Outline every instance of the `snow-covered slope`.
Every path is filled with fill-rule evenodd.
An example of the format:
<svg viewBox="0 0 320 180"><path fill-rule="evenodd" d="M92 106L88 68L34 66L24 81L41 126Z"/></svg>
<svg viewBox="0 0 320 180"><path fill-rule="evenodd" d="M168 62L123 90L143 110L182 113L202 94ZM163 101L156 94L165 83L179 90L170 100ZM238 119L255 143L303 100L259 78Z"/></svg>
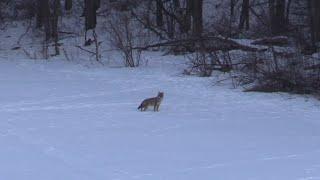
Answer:
<svg viewBox="0 0 320 180"><path fill-rule="evenodd" d="M214 179L229 180L247 180L252 179L271 180L320 179L320 111L319 103L315 100L281 94L246 93L223 86L212 86L212 79L181 76L184 62L175 57L165 57L152 53L147 53L146 57L149 61L149 65L134 69L101 67L97 68L88 68L59 60L49 61L14 59L2 54L0 61L0 176L1 180L156 180L210 180ZM165 98L159 112L138 112L137 107L144 98L156 95L157 91L165 91Z"/></svg>

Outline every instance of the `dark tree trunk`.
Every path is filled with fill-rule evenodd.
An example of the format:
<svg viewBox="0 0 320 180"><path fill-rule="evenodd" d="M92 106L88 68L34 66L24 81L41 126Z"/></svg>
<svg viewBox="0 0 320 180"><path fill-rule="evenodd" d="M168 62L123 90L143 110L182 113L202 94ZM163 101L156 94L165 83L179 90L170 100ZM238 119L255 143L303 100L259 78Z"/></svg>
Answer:
<svg viewBox="0 0 320 180"><path fill-rule="evenodd" d="M0 25L2 23L3 17L2 12L3 6L3 2L0 0Z"/></svg>
<svg viewBox="0 0 320 180"><path fill-rule="evenodd" d="M36 24L37 28L41 28L44 24L45 28L47 34L48 32L48 36L46 37L50 37L50 11L49 0L38 0L37 2L37 6L36 19L37 23Z"/></svg>
<svg viewBox="0 0 320 180"><path fill-rule="evenodd" d="M42 23L44 24L46 37L46 41L49 41L51 38L52 33L51 31L50 14L50 10L49 1L47 0L42 0L40 1L44 1L42 12Z"/></svg>
<svg viewBox="0 0 320 180"><path fill-rule="evenodd" d="M95 11L97 11L100 7L100 0L94 0L95 2Z"/></svg>
<svg viewBox="0 0 320 180"><path fill-rule="evenodd" d="M311 29L310 27L311 31L312 43L314 47L316 47L316 43L319 43L320 41L320 1L318 0L309 0L310 17L311 23L310 22Z"/></svg>
<svg viewBox="0 0 320 180"><path fill-rule="evenodd" d="M61 7L60 0L54 0L53 5L53 10L51 16L52 37L55 43L55 47L56 55L58 55L60 54L59 50L58 39L59 41L58 27L58 23L59 17L61 13Z"/></svg>
<svg viewBox="0 0 320 180"><path fill-rule="evenodd" d="M270 22L270 28L273 35L278 35L283 34L286 30L287 26L286 17L286 0L269 0L269 4Z"/></svg>
<svg viewBox="0 0 320 180"><path fill-rule="evenodd" d="M292 0L288 0L286 10L286 23L289 24L289 22L290 16L289 18L290 14L290 10L292 2Z"/></svg>
<svg viewBox="0 0 320 180"><path fill-rule="evenodd" d="M65 0L65 10L69 11L69 10L73 9L72 8L73 3L72 0Z"/></svg>
<svg viewBox="0 0 320 180"><path fill-rule="evenodd" d="M242 30L243 30L244 26L246 26L246 30L249 30L250 25L250 21L248 20L250 20L249 13L250 4L249 0L243 0L242 4L242 8L240 18L239 29Z"/></svg>
<svg viewBox="0 0 320 180"><path fill-rule="evenodd" d="M186 33L188 33L191 29L191 22L193 10L193 0L186 0L186 10L184 20L183 28Z"/></svg>
<svg viewBox="0 0 320 180"><path fill-rule="evenodd" d="M230 0L230 11L229 24L229 28L228 26L229 30L228 29L229 33L229 37L233 36L232 35L232 27L234 20L235 7L236 3L235 0Z"/></svg>
<svg viewBox="0 0 320 180"><path fill-rule="evenodd" d="M162 27L164 23L163 22L163 4L162 0L156 0L156 23L158 27Z"/></svg>
<svg viewBox="0 0 320 180"><path fill-rule="evenodd" d="M193 1L193 32L193 36L200 36L202 35L203 27L203 0L197 0Z"/></svg>
<svg viewBox="0 0 320 180"><path fill-rule="evenodd" d="M230 18L231 20L234 15L235 1L236 0L230 0Z"/></svg>
<svg viewBox="0 0 320 180"><path fill-rule="evenodd" d="M41 9L42 5L42 1L40 0L39 0L36 5L37 6L36 19L36 26L37 28L41 28L43 24L43 20L42 7Z"/></svg>
<svg viewBox="0 0 320 180"><path fill-rule="evenodd" d="M276 7L276 12L275 14L277 18L276 24L279 29L279 33L283 33L285 31L286 27L286 17L285 13L286 7L286 1L284 0L277 0Z"/></svg>
<svg viewBox="0 0 320 180"><path fill-rule="evenodd" d="M97 21L96 16L96 11L98 6L97 1L98 0L86 0L84 1L85 3L84 13L85 19L85 29L86 31L92 29L94 29L96 26Z"/></svg>

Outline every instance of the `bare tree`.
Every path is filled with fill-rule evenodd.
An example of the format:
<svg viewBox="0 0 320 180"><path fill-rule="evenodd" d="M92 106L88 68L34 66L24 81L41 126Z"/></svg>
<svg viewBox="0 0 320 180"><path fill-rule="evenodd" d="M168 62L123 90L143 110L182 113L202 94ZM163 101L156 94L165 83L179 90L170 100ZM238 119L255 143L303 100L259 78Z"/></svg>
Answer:
<svg viewBox="0 0 320 180"><path fill-rule="evenodd" d="M137 28L136 23L129 13L115 13L113 16L109 17L108 25L106 28L109 34L109 40L111 45L122 54L124 61L125 67L135 67L139 66L140 62L140 58L141 50L135 48L143 45L146 38L142 28Z"/></svg>

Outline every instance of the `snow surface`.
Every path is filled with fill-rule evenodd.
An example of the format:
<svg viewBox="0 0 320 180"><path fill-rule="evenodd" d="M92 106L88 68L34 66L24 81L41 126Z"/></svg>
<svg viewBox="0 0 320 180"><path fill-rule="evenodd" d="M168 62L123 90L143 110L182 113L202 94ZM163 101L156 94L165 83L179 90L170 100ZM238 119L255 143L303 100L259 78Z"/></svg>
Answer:
<svg viewBox="0 0 320 180"><path fill-rule="evenodd" d="M68 62L60 61L47 61L9 60L3 57L0 61L0 81L1 85L0 100L0 180L129 180L133 179L200 180L225 179L239 180L250 179L281 180L320 179L320 137L319 104L316 100L282 94L244 93L239 90L232 89L225 85L212 86L213 79L181 76L183 61L178 58L169 56L164 57L153 53L148 53L149 65L134 69L101 67L97 68L88 68ZM165 97L159 112L138 112L137 107L144 98L154 96L160 90L165 92Z"/></svg>
<svg viewBox="0 0 320 180"><path fill-rule="evenodd" d="M31 55L35 54L38 59L34 60L27 59L22 50L11 51L24 29L18 26L14 29L9 29L0 33L0 118L0 180L297 180L320 179L320 104L317 99L285 94L244 93L239 89L231 89L228 82L213 86L216 78L201 78L181 75L186 64L182 57L165 56L155 53L144 53L144 65L138 68L111 68L112 61L116 60L118 56L113 56L107 52L102 56L110 62L105 66L78 63L87 58L80 50L69 50L71 62L57 58L46 61L39 59L39 52L29 48L26 44L41 44L41 39L33 39L27 36L21 43ZM158 91L164 91L165 96L159 112L141 112L136 109L143 99L156 95ZM81 44L82 40L75 38L73 44Z"/></svg>

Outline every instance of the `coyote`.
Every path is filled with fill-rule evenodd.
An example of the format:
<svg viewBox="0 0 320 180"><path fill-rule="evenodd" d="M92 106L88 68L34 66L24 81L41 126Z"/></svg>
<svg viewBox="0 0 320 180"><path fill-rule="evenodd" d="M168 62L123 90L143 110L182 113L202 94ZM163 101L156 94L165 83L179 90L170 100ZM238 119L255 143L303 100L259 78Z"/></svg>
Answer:
<svg viewBox="0 0 320 180"><path fill-rule="evenodd" d="M142 111L146 111L149 106L153 106L154 110L155 111L159 111L159 107L163 99L164 95L164 93L163 92L159 92L157 96L155 97L150 98L143 100L143 101L138 108L139 109Z"/></svg>

